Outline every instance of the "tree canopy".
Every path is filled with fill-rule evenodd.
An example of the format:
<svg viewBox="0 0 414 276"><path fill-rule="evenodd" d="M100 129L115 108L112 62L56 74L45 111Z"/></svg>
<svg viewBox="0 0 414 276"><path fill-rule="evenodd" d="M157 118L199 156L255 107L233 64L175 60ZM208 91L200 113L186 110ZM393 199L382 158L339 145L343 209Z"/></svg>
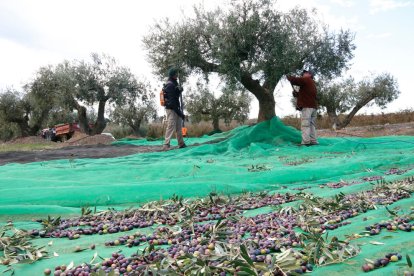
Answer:
<svg viewBox="0 0 414 276"><path fill-rule="evenodd" d="M91 56L93 61L89 63L83 61L75 65L75 69L78 91L73 95L76 101L84 101L90 105L97 104L98 106L97 118L93 126L92 134L101 133L106 126L105 113L106 103L120 105L124 104L126 97L136 98L137 95L143 92L139 86L136 78L127 67L119 66L114 58L107 55L100 56L94 52Z"/></svg>
<svg viewBox="0 0 414 276"><path fill-rule="evenodd" d="M157 75L164 76L170 66L176 66L180 68L184 77L193 72L200 72L207 74L215 72L226 78L229 82L238 83L255 96L259 102L258 121L270 119L275 115L275 101L273 93L278 82L283 75L296 72L305 67L326 76L331 77L340 74L341 70L346 69L353 56L353 35L348 31L341 30L337 33L330 32L324 24L316 20L307 11L297 8L285 13L275 9L273 1L267 0L235 0L227 2L227 6L221 6L211 11L207 11L200 7L194 6L194 16L184 16L180 22L171 22L169 18L164 19L154 25L143 40L148 53L148 57Z"/></svg>
<svg viewBox="0 0 414 276"><path fill-rule="evenodd" d="M336 82L324 80L319 80L319 97L319 104L325 108L332 124L333 128L339 129L347 126L351 121L354 116L361 108L375 104L381 108L385 108L387 104L396 99L400 93L396 79L388 73L380 73L382 74L368 76L364 77L361 81L357 82L351 77ZM346 113L346 112L350 112L341 120L338 115Z"/></svg>
<svg viewBox="0 0 414 276"><path fill-rule="evenodd" d="M26 136L33 133L29 126L29 121L31 110L32 110L30 106L26 97L19 92L13 89L9 88L0 94L0 118L2 134L0 135L2 140L8 139L17 134L22 136ZM5 127L7 123L8 127Z"/></svg>
<svg viewBox="0 0 414 276"><path fill-rule="evenodd" d="M42 111L45 116L50 116L52 111L56 112L63 111L67 114L74 110L76 111L78 120L81 128L84 132L92 134L98 134L102 132L106 125L107 120L105 119L106 105L108 104L120 107L125 105L137 107L140 103L147 105L154 97L151 91L133 75L127 67L119 66L114 58L106 55L99 55L95 53L91 55L93 62L79 61L65 61L55 66L41 67L36 76L32 82L26 86L29 96L33 103L38 103L39 111ZM95 122L90 122L87 113L87 109L95 106L96 104L98 108ZM92 129L90 129L90 123L94 123Z"/></svg>
<svg viewBox="0 0 414 276"><path fill-rule="evenodd" d="M238 91L225 86L221 91L212 92L205 83L198 82L196 89L190 89L185 98L185 105L186 111L190 114L192 122L198 122L202 120L208 121L212 121L214 131L220 130L219 127L219 120L223 119L225 124L229 125L233 119L239 122L243 122L247 120L249 112L249 108L251 99L246 91Z"/></svg>
<svg viewBox="0 0 414 276"><path fill-rule="evenodd" d="M142 123L151 119L155 119L157 114L156 110L155 99L155 93L151 89L150 84L143 82L138 82L137 84L139 88L138 90L144 93L130 93L124 97L123 96L122 104L115 105L114 109L111 113L111 117L114 122L120 124L120 125L129 127L132 131L135 136L140 136L140 128Z"/></svg>

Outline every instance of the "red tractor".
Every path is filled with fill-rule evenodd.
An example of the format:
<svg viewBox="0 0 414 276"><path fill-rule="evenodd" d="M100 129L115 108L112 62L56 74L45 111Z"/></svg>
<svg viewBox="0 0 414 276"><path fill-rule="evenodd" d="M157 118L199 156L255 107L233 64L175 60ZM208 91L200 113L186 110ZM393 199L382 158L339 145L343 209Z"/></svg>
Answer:
<svg viewBox="0 0 414 276"><path fill-rule="evenodd" d="M55 125L55 136L57 141L65 142L66 141L72 137L75 132L76 131L80 131L79 125L75 123L66 123L68 124L63 124Z"/></svg>
<svg viewBox="0 0 414 276"><path fill-rule="evenodd" d="M75 131L80 131L79 125L76 123L68 123L64 124L59 124L54 126L54 127L46 129L43 129L41 134L43 138L44 138L51 141L57 141L64 142L71 138L74 135Z"/></svg>

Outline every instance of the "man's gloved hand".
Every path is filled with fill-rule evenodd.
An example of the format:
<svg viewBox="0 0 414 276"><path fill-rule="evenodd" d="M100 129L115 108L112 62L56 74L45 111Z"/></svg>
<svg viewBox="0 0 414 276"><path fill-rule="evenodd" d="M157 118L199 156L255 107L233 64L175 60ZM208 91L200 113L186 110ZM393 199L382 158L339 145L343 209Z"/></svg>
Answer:
<svg viewBox="0 0 414 276"><path fill-rule="evenodd" d="M180 93L183 92L183 88L180 84L179 86L178 84L177 89Z"/></svg>
<svg viewBox="0 0 414 276"><path fill-rule="evenodd" d="M294 97L298 97L299 93L300 92L294 91L292 91L293 98Z"/></svg>
<svg viewBox="0 0 414 276"><path fill-rule="evenodd" d="M183 121L185 120L185 115L183 114L180 116Z"/></svg>

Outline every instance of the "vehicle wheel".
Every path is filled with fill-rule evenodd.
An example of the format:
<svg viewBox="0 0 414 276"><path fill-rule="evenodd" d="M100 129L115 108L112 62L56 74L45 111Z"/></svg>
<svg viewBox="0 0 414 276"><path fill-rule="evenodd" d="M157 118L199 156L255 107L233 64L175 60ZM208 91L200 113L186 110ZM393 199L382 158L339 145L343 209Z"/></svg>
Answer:
<svg viewBox="0 0 414 276"><path fill-rule="evenodd" d="M68 136L67 135L63 135L61 138L61 142L66 142L68 140Z"/></svg>

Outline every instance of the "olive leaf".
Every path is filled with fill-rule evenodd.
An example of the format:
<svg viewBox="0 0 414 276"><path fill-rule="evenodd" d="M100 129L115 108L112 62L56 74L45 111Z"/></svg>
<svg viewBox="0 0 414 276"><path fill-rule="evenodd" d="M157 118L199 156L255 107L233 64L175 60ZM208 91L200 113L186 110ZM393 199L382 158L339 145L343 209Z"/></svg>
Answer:
<svg viewBox="0 0 414 276"><path fill-rule="evenodd" d="M411 259L407 253L406 257L407 261L407 265L411 268L412 267L412 263Z"/></svg>

